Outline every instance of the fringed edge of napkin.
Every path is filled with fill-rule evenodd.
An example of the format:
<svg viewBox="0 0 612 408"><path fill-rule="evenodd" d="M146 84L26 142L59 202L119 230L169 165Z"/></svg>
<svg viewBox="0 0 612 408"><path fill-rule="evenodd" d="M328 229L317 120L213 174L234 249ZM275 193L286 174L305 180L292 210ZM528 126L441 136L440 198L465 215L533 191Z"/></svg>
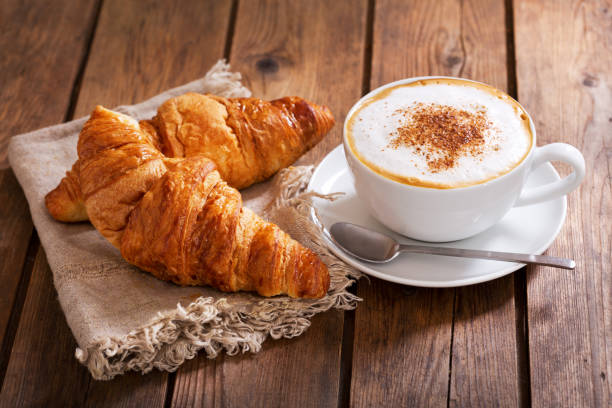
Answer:
<svg viewBox="0 0 612 408"><path fill-rule="evenodd" d="M282 170L278 178L278 194L266 211L264 215L272 221L288 216L298 220L295 226L306 231L301 243L314 251L328 267L330 274L330 289L324 298L312 300L300 300L282 296L271 298L263 298L253 295L255 303L238 312L235 305L231 305L225 297L216 301L211 297L200 297L185 307L179 303L174 310L161 313L147 325L134 330L124 337L98 339L84 350L77 347L75 357L87 367L95 379L107 380L131 370L140 371L144 374L155 368L172 372L187 360L195 357L201 349L210 358L214 358L224 349L228 355L248 352L258 353L268 335L275 339L300 336L310 325L310 317L333 308L345 310L353 310L361 299L347 290L362 274L338 259L328 248L320 226L311 221L312 201L313 196L333 200L334 196L324 196L304 191L312 173L312 165Z"/></svg>

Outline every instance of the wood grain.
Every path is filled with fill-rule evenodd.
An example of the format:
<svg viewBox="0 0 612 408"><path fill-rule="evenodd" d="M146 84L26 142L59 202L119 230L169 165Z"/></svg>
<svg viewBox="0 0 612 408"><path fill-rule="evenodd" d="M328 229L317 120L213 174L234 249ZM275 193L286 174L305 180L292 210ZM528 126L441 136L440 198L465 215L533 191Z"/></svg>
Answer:
<svg viewBox="0 0 612 408"><path fill-rule="evenodd" d="M112 407L116 408L123 407L145 407L149 408L158 407L163 407L166 395L168 382L168 374L158 371L154 371L145 375L138 373L132 372L116 378L110 381L99 381L91 380L88 388L84 406L91 407ZM84 394L84 390L80 392Z"/></svg>
<svg viewBox="0 0 612 408"><path fill-rule="evenodd" d="M514 276L507 276L491 282L457 289L455 304L454 329L452 355L450 406L519 406L519 386L523 386L523 380L518 378L517 365L513 294Z"/></svg>
<svg viewBox="0 0 612 408"><path fill-rule="evenodd" d="M563 273L543 267L530 268L528 274L528 324L531 371L531 393L533 406L586 406L609 407L612 402L612 296L612 189L611 185L612 163L612 6L611 1L538 1L516 0L514 4L514 12L519 100L535 119L539 145L554 142L568 142L582 151L587 165L587 175L579 190L568 195L568 214L564 227L548 252L577 259L577 267L575 273Z"/></svg>
<svg viewBox="0 0 612 408"><path fill-rule="evenodd" d="M18 0L2 1L2 9L0 13L0 50L2 57L0 61L0 120L3 125L0 131L0 168L8 167L6 147L11 136L60 122L64 118L70 102L70 95L88 40L88 32L92 26L96 5L96 1L83 1L76 3L65 1L52 2L37 0L26 1Z"/></svg>
<svg viewBox="0 0 612 408"><path fill-rule="evenodd" d="M77 346L71 334L59 305L52 280L52 274L49 268L42 248L40 248L36 257L20 323L16 336L0 397L0 407L35 406L82 406L85 395L84 391L90 380L90 376L86 369L80 365L74 357L74 351Z"/></svg>
<svg viewBox="0 0 612 408"><path fill-rule="evenodd" d="M199 356L194 359L187 362L180 367L176 375L171 405L173 407L212 407L222 405L216 400L222 398L221 393L216 392L223 378L222 374L222 366L225 360L225 356L221 355L215 359L207 359L203 356Z"/></svg>
<svg viewBox="0 0 612 408"><path fill-rule="evenodd" d="M330 107L337 120L335 128L318 146L301 159L300 163L312 163L321 159L324 154L340 143L341 124L348 109L360 97L362 78L366 15L366 2L326 1L292 2L278 1L244 1L239 4L230 61L233 69L240 71L255 96L271 99L287 95L298 95ZM173 403L178 406L187 401L207 402L217 406L334 406L338 404L340 364L343 324L343 313L334 311L317 315L306 333L291 340L267 340L261 352L211 361L202 356L192 363L178 370Z"/></svg>
<svg viewBox="0 0 612 408"><path fill-rule="evenodd" d="M354 406L416 406L449 404L454 406L503 404L515 406L518 402L518 390L513 279L507 278L496 282L453 290L409 289L375 280L369 285L360 284L358 294L366 300L356 311L351 401ZM505 18L503 1L471 1L407 2L384 0L375 3L371 87L407 77L423 75L451 75L479 80L503 89L507 88Z"/></svg>
<svg viewBox="0 0 612 408"><path fill-rule="evenodd" d="M1 6L0 19L0 118L2 125L0 132L0 283L0 345L4 342L8 321L15 302L15 297L32 231L32 225L26 200L7 161L7 146L11 136L62 121L70 104L72 86L77 76L79 68L88 40L88 33L92 26L96 1L85 1L69 6L67 1L50 2L42 1L4 1ZM2 355L0 369L4 368L8 356ZM10 344L5 344L5 349L10 352ZM13 339L5 339L10 343Z"/></svg>
<svg viewBox="0 0 612 408"><path fill-rule="evenodd" d="M156 0L134 1L109 0L104 2L92 48L91 56L88 61L74 117L88 115L97 103L108 107L139 102L168 89L202 77L215 62L223 56L231 9L231 1L220 2L211 0L196 2L167 2Z"/></svg>
<svg viewBox="0 0 612 408"><path fill-rule="evenodd" d="M364 300L355 313L355 335L353 353L353 366L351 390L351 406L359 407L440 406L447 404L453 300L453 290L413 288L385 282L372 278L371 283L360 281L358 293Z"/></svg>

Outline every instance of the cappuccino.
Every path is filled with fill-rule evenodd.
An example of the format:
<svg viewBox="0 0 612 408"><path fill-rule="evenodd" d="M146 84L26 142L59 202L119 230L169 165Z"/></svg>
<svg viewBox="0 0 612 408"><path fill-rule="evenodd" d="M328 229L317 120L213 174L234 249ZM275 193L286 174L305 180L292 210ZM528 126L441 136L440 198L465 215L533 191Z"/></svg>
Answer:
<svg viewBox="0 0 612 408"><path fill-rule="evenodd" d="M533 142L528 115L516 101L501 91L483 84L457 79L432 78L386 88L363 102L348 119L346 128L348 145L356 157L369 168L383 176L408 185L444 189L462 187L483 183L507 173L521 163L530 151Z"/></svg>

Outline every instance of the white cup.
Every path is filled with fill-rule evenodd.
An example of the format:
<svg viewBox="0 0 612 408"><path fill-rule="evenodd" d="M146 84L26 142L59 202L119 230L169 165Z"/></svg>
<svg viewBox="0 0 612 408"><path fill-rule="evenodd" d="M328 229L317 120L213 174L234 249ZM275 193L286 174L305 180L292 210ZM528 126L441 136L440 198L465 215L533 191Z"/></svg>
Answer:
<svg viewBox="0 0 612 408"><path fill-rule="evenodd" d="M459 240L478 234L497 223L512 207L532 204L557 198L566 194L578 187L585 175L585 163L581 152L569 144L555 143L536 148L536 131L530 116L529 122L533 139L530 150L522 162L509 172L484 183L470 186L447 189L439 189L407 185L382 176L363 164L352 151L347 140L347 125L350 118L363 102L384 89L425 79L450 77L416 77L390 83L374 90L360 99L347 114L343 130L343 141L346 158L354 179L355 188L358 196L366 205L373 216L391 230L414 239L433 242L441 242ZM543 186L527 189L523 188L530 173L541 164L550 161L561 161L573 166L573 172L565 178ZM461 81L474 82L469 80L454 78Z"/></svg>

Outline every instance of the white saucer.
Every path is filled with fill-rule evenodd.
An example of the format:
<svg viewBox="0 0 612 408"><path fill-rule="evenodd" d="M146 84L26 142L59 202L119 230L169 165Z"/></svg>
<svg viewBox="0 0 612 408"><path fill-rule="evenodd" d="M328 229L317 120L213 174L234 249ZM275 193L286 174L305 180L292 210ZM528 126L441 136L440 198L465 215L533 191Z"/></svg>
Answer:
<svg viewBox="0 0 612 408"><path fill-rule="evenodd" d="M348 255L328 240L328 246L341 259L365 273L384 280L409 285L425 287L453 287L478 283L496 279L521 268L523 264L418 254L400 254L394 261L384 264L377 264L359 261ZM551 201L513 209L496 225L480 234L464 240L434 245L462 248L541 254L549 247L559 233L566 216L567 200L564 197ZM390 235L402 243L417 242L390 231L370 215L355 193L351 174L346 163L342 144L328 154L319 165L315 171L309 185L310 190L325 194L340 192L345 194L334 201L315 199L314 203L323 226L327 229L336 222L352 222ZM531 187L545 184L558 180L559 175L550 163L546 163L532 173L526 185Z"/></svg>

